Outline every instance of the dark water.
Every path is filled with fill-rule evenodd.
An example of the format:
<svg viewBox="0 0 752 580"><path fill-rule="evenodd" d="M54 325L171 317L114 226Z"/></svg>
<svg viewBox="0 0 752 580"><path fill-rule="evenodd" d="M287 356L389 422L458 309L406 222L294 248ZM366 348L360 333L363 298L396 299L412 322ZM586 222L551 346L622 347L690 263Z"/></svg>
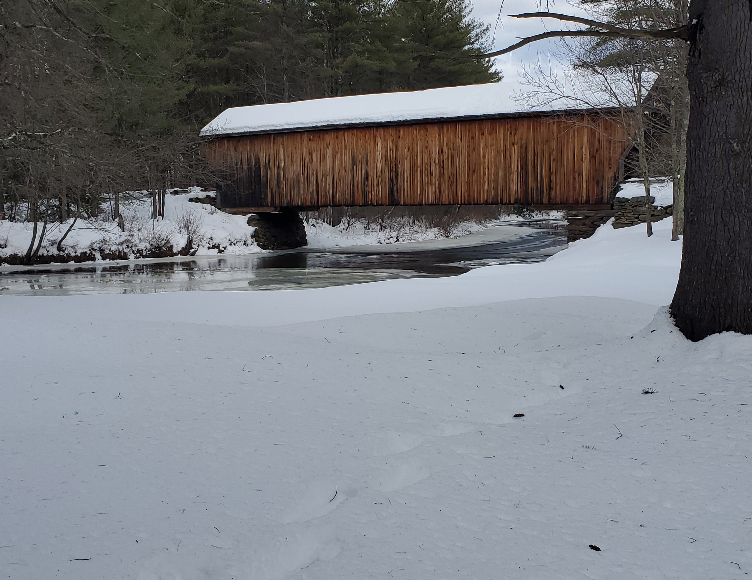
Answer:
<svg viewBox="0 0 752 580"><path fill-rule="evenodd" d="M470 246L450 248L431 248L431 243L421 245L420 249L392 251L382 248L339 249L328 251L306 249L242 256L222 255L218 256L104 264L66 265L11 272L0 272L0 295L61 295L99 293L141 293L200 290L263 290L322 287L400 278L454 276L485 265L542 261L566 246L566 233L547 223L529 224L537 227L533 233L517 228L521 235L514 236L514 226L499 226L512 229L512 238L503 241L481 242Z"/></svg>

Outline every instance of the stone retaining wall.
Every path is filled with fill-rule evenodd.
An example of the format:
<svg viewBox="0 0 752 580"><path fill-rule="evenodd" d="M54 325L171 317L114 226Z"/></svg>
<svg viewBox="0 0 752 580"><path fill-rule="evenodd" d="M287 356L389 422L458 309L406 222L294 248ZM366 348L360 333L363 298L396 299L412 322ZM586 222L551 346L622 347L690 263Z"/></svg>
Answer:
<svg viewBox="0 0 752 580"><path fill-rule="evenodd" d="M630 226L645 222L647 214L646 205L646 198L643 196L632 198L615 198L613 205L614 215L614 228L621 228ZM650 199L651 221L659 221L672 215L673 211L672 205L662 207L653 205L655 200L651 195Z"/></svg>
<svg viewBox="0 0 752 580"><path fill-rule="evenodd" d="M642 196L633 198L615 198L612 209L604 210L583 210L566 212L568 242L590 237L600 225L606 223L609 219L614 218L613 227L616 229L631 226L646 222L646 197ZM651 222L659 221L672 215L672 205L662 207L654 205L655 198L650 196Z"/></svg>

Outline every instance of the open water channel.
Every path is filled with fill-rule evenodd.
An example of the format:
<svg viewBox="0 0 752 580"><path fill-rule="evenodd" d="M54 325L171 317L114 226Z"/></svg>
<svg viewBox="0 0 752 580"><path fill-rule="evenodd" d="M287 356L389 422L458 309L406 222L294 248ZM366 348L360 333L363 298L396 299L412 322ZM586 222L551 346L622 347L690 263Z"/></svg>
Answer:
<svg viewBox="0 0 752 580"><path fill-rule="evenodd" d="M540 262L567 246L566 233L557 222L538 221L501 225L456 239L374 246L356 246L329 249L313 248L246 255L220 255L214 256L81 264L71 264L21 268L0 267L0 295L61 295L103 293L145 293L175 291L220 290L248 291L323 287L401 278L454 276L482 266L513 263Z"/></svg>

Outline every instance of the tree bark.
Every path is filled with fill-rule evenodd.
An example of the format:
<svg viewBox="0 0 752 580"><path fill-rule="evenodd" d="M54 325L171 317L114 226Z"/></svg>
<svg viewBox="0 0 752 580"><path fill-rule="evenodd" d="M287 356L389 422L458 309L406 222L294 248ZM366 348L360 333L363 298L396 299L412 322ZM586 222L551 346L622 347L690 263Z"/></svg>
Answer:
<svg viewBox="0 0 752 580"><path fill-rule="evenodd" d="M44 218L43 225L42 230L41 230L36 248L31 255L29 263L33 263L36 259L41 249L43 241L44 241L47 227L48 225L48 221L46 217Z"/></svg>
<svg viewBox="0 0 752 580"><path fill-rule="evenodd" d="M30 218L33 223L32 237L27 251L24 258L24 264L31 264L33 249L34 251L34 245L37 238L38 227L37 214L38 200L33 198L30 202Z"/></svg>
<svg viewBox="0 0 752 580"><path fill-rule="evenodd" d="M687 72L690 95L690 116L687 140L687 163L683 259L678 285L670 309L676 325L690 340L697 341L715 333L731 331L752 335L752 3L748 0L691 0L689 21L693 23Z"/></svg>
<svg viewBox="0 0 752 580"><path fill-rule="evenodd" d="M687 145L687 141L686 137L689 117L689 107L687 106L683 112L681 120L682 125L679 132L679 156L680 162L678 176L679 183L678 190L678 196L673 209L674 215L678 216L676 221L679 236L684 234L684 228L686 177Z"/></svg>
<svg viewBox="0 0 752 580"><path fill-rule="evenodd" d="M643 186L645 194L646 230L647 237L653 236L651 209L651 195L650 174L648 162L647 158L645 134L644 119L642 112L638 108L637 113L639 117L638 135L639 161L643 182Z"/></svg>
<svg viewBox="0 0 752 580"><path fill-rule="evenodd" d="M679 118L678 106L675 98L672 98L670 106L670 124L671 146L672 186L672 204L673 208L672 217L672 232L671 241L678 241L680 236L679 225L679 215L678 208L680 205L680 177L681 165L678 130L679 130ZM683 201L682 203L682 212L683 210Z"/></svg>
<svg viewBox="0 0 752 580"><path fill-rule="evenodd" d="M672 220L672 241L679 241L679 236L684 234L684 200L686 165L686 137L688 114L688 108L683 104L678 104L674 102L671 108L671 128L672 142L671 146L673 203Z"/></svg>
<svg viewBox="0 0 752 580"><path fill-rule="evenodd" d="M68 201L67 194L64 189L59 197L60 212L60 219L61 223L67 221L69 216L68 209Z"/></svg>
<svg viewBox="0 0 752 580"><path fill-rule="evenodd" d="M116 191L114 195L114 214L113 218L117 221L118 226L121 231L124 231L124 221L120 211L120 192Z"/></svg>
<svg viewBox="0 0 752 580"><path fill-rule="evenodd" d="M66 230L64 234L58 241L56 248L58 253L63 253L63 247L62 245L64 241L70 233L74 227L77 222L79 215L77 213L69 227Z"/></svg>

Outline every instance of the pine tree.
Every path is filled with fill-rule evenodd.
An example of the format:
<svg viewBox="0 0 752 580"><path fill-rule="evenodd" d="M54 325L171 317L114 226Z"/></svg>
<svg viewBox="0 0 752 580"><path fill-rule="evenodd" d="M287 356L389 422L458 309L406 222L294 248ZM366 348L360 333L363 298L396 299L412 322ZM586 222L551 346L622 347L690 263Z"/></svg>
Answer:
<svg viewBox="0 0 752 580"><path fill-rule="evenodd" d="M373 0L368 6L363 18L363 33L359 42L353 45L350 52L341 65L340 70L342 77L342 91L347 94L354 94L388 92L400 89L397 71L412 68L410 56L398 38L400 30L393 25L397 22L391 15L392 6L385 0Z"/></svg>
<svg viewBox="0 0 752 580"><path fill-rule="evenodd" d="M396 41L397 50L406 54L409 58L396 73L396 84L401 88L410 90L498 81L500 76L493 70L491 60L479 58L486 50L487 27L470 17L470 3L466 0L398 0L391 11L390 19Z"/></svg>
<svg viewBox="0 0 752 580"><path fill-rule="evenodd" d="M182 123L178 116L178 106L190 88L184 75L190 44L190 24L186 19L190 6L185 0L167 0L161 3L141 2L115 2L108 0L88 0L82 5L87 11L85 26L93 32L102 61L99 71L100 77L107 88L107 93L101 104L106 130L122 138L142 140L152 136L166 135L180 127Z"/></svg>
<svg viewBox="0 0 752 580"><path fill-rule="evenodd" d="M250 77L256 97L262 102L286 102L322 96L322 87L324 83L323 58L321 35L316 29L313 19L311 5L304 0L271 0L263 7L261 32L252 42L236 47L240 54L244 54L247 61L252 63L254 76Z"/></svg>
<svg viewBox="0 0 752 580"><path fill-rule="evenodd" d="M321 41L314 28L309 4L304 0L271 0L262 3L256 0L229 0L219 5L206 6L193 34L194 40L188 73L194 85L184 104L192 117L204 123L227 107L296 100L323 96L323 75Z"/></svg>
<svg viewBox="0 0 752 580"><path fill-rule="evenodd" d="M336 96L361 91L352 85L354 65L353 58L366 53L364 49L368 42L367 27L371 5L365 0L320 0L312 4L312 17L317 34L320 39L323 56L324 86L324 96ZM346 73L350 75L350 83L345 82Z"/></svg>
<svg viewBox="0 0 752 580"><path fill-rule="evenodd" d="M227 107L343 95L422 88L493 81L499 78L491 69L491 62L477 57L483 52L487 30L469 16L469 5L460 0L406 0L391 4L386 0L226 0L220 4L203 4L194 29L188 75L192 88L184 102L184 108L192 119L203 123Z"/></svg>

